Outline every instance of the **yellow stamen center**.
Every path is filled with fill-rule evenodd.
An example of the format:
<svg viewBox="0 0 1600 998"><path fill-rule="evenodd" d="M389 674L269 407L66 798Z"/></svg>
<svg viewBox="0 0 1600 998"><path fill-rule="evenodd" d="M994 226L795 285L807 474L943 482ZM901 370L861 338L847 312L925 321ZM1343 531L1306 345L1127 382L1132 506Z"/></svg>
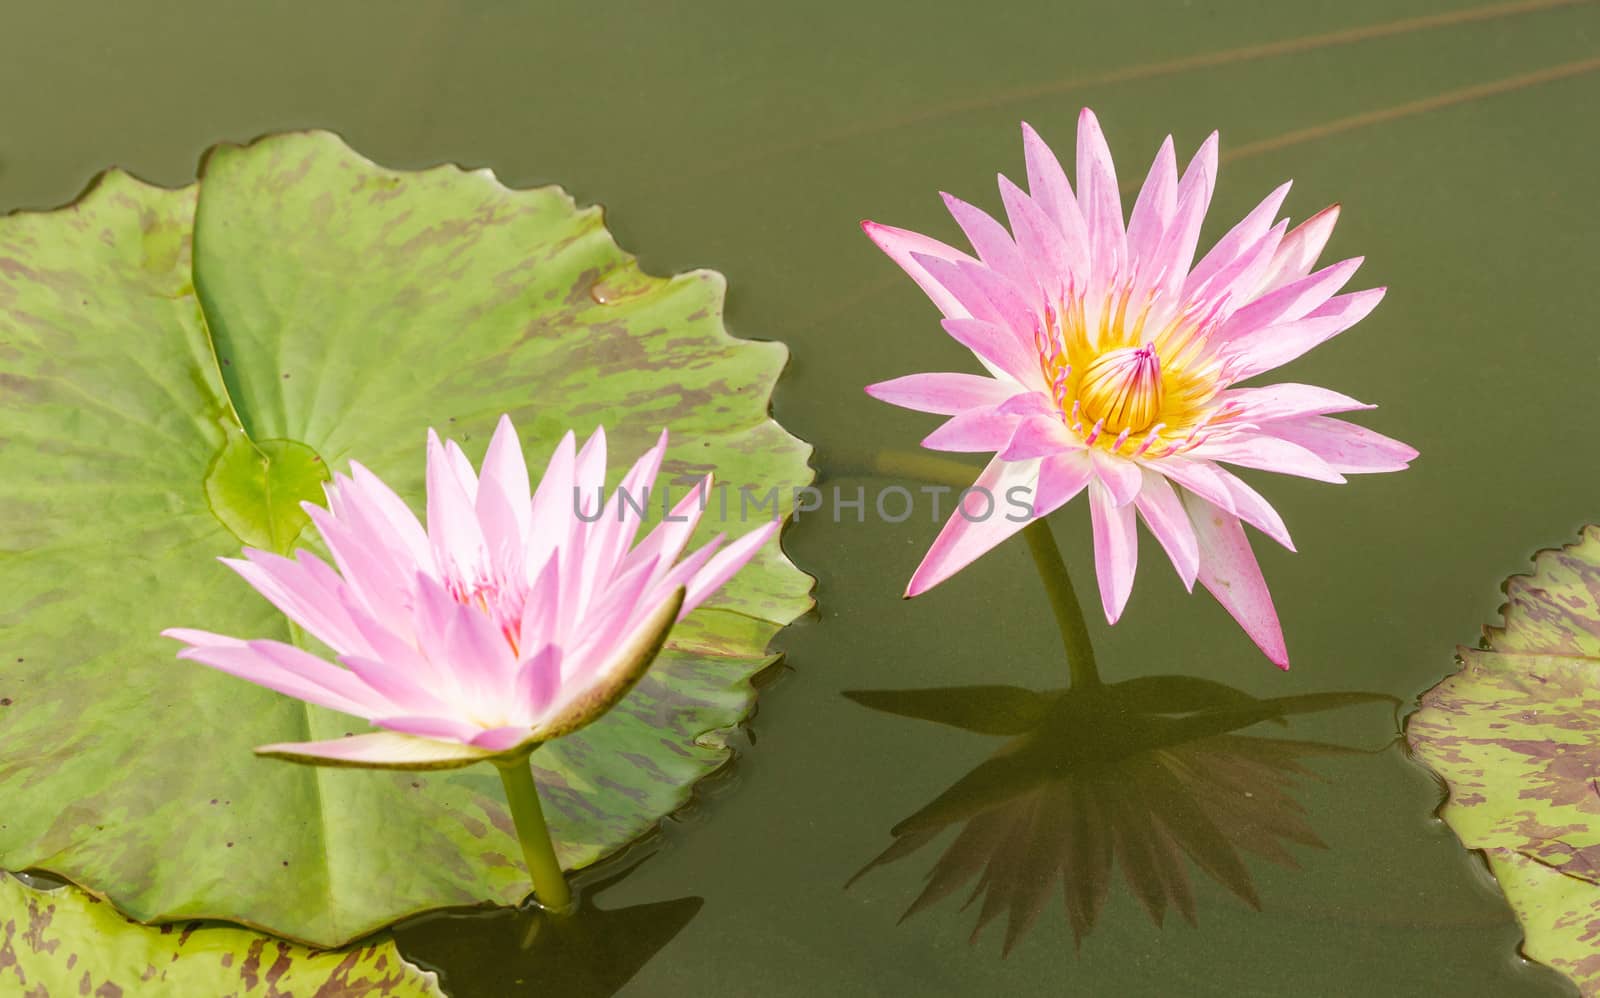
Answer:
<svg viewBox="0 0 1600 998"><path fill-rule="evenodd" d="M1127 431L1134 433L1142 432L1154 424L1161 412L1164 394L1160 360L1153 346L1148 345L1116 349L1100 354L1085 369L1077 391L1083 415L1088 422L1103 423L1105 431L1115 434Z"/></svg>

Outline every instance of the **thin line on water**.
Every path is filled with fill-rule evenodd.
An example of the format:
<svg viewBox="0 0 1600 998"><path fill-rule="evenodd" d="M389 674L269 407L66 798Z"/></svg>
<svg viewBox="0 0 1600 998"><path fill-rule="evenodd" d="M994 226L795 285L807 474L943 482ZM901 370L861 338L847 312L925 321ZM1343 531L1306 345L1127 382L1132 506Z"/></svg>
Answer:
<svg viewBox="0 0 1600 998"><path fill-rule="evenodd" d="M1600 71L1600 56L1566 63L1502 79L1469 86L1392 106L1347 116L1234 147L1218 156L1222 162L1231 162L1368 126L1387 123L1407 117ZM790 328L787 334L814 326L850 309L874 293L897 282L901 276L896 271L865 282L855 290L833 299L828 307ZM1122 193L1127 194L1137 190L1141 182L1122 183Z"/></svg>
<svg viewBox="0 0 1600 998"><path fill-rule="evenodd" d="M1510 18L1592 3L1596 0L1514 0L1510 2L1353 27L1127 67L1087 76L1042 82L985 96L938 105L898 117L847 127L803 141L768 147L751 156L726 160L704 173L673 175L672 183L707 179L777 157L977 110L986 109L1075 89L1163 77L1186 72L1303 53L1430 30Z"/></svg>
<svg viewBox="0 0 1600 998"><path fill-rule="evenodd" d="M1257 155L1367 126L1390 122L1406 117L1586 74L1600 69L1600 56L1562 64L1499 80L1469 86L1389 107L1352 115L1237 146L1221 154L1219 160L1226 162Z"/></svg>

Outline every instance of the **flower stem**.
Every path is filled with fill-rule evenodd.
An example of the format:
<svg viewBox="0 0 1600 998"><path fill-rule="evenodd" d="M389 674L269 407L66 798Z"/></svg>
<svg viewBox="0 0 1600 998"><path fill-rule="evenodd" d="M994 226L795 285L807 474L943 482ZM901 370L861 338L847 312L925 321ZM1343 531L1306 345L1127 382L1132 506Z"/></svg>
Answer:
<svg viewBox="0 0 1600 998"><path fill-rule="evenodd" d="M1097 686L1100 682L1092 646L1081 607L1067 569L1047 523L1043 518L1035 518L1022 529L1047 593L1057 622L1068 661L1071 686L1077 688Z"/></svg>
<svg viewBox="0 0 1600 998"><path fill-rule="evenodd" d="M563 914L572 908L572 897L559 862L543 815L538 793L531 771L527 754L506 760L494 760L502 779L511 813L534 889L536 902L553 914Z"/></svg>

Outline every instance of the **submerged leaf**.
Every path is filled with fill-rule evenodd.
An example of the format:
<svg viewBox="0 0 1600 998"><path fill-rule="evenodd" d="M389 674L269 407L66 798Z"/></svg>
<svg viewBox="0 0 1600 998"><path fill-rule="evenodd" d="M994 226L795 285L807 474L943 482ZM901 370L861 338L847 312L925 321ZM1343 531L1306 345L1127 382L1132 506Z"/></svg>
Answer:
<svg viewBox="0 0 1600 998"><path fill-rule="evenodd" d="M1467 847L1483 851L1525 930L1524 953L1567 974L1586 996L1600 994L1600 833L1600 606L1600 527L1588 526L1575 544L1537 554L1532 575L1508 579L1503 627L1486 629L1485 648L1460 650L1461 670L1426 693L1406 729L1415 754L1446 781L1450 793L1440 814Z"/></svg>
<svg viewBox="0 0 1600 998"><path fill-rule="evenodd" d="M733 339L722 327L723 278L709 271L651 278L614 244L597 209L578 209L559 188L509 191L489 173L446 166L413 173L378 168L326 133L300 133L213 151L198 185L170 192L113 171L69 208L0 218L0 584L7 597L0 621L0 867L48 869L103 894L140 921L212 918L249 923L295 939L332 947L427 908L519 901L530 890L496 773L486 765L423 774L316 770L254 756L256 745L341 737L366 725L174 658L162 628L192 622L221 633L292 639L284 619L215 561L249 543L289 549L304 521L291 501L315 493L319 476L358 460L420 506L425 430L436 425L477 459L500 412L518 423L529 462L544 464L562 432L606 425L617 453L642 453L668 424L673 434L661 481L675 482L674 503L710 469L730 488L732 517L748 487L783 512L809 476L806 447L768 418L768 397L787 353L781 345ZM569 869L587 865L627 844L687 800L694 782L727 761L724 732L748 714L770 637L809 607L809 583L772 543L723 590L682 622L645 678L601 721L539 750L534 759L559 857ZM700 527L701 541L723 527L714 504Z"/></svg>
<svg viewBox="0 0 1600 998"><path fill-rule="evenodd" d="M50 996L214 995L229 998L273 998L297 995L336 995L342 998L444 998L435 975L405 961L391 939L382 937L342 951L320 952L233 926L199 922L153 928L130 921L105 903L70 885L40 891L0 872L0 990L7 994Z"/></svg>

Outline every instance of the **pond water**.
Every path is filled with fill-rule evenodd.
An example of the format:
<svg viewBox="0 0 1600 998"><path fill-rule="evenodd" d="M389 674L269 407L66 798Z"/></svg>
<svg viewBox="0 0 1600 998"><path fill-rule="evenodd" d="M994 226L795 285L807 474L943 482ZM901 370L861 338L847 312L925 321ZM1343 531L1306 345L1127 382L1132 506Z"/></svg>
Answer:
<svg viewBox="0 0 1600 998"><path fill-rule="evenodd" d="M1592 422L1600 301L1593 292L1600 12L1593 3L1354 0L1344 3L863 4L395 2L382 5L216 2L147 6L34 5L6 12L0 209L59 205L109 163L166 185L187 183L204 147L297 126L331 128L379 163L410 168L447 160L491 167L512 186L556 182L607 209L611 231L654 274L710 266L729 277L728 325L736 335L787 342L793 359L774 400L778 420L812 444L823 490L920 483L871 471L876 450L912 451L934 420L872 402L860 386L900 374L971 366L919 292L857 230L862 217L958 239L935 194L943 188L993 210L995 171L1021 176L1021 118L1066 153L1079 106L1097 110L1125 178L1138 177L1169 130L1185 159L1212 128L1221 129L1224 163L1205 238L1210 241L1283 178L1297 181L1285 210L1298 220L1336 200L1345 210L1327 256L1367 255L1358 284L1391 287L1375 315L1282 373L1382 404L1365 421L1422 451L1411 471L1332 485L1247 475L1282 511L1301 553L1255 543L1287 632L1293 671L1275 671L1209 595L1187 596L1147 535L1133 601L1116 629L1090 614L1103 678L1194 676L1265 698L1350 690L1413 701L1495 617L1501 580L1600 515ZM1038 820L1076 823L1008 876L1046 886L1044 912L1003 958L1004 912L969 946L982 902L961 911L966 888L897 925L952 834L844 885L894 840L889 831L982 762L1002 740L871 709L843 692L1001 684L1057 692L1067 678L1047 600L1020 539L914 602L899 595L937 529L926 506L902 524L808 516L785 534L790 557L817 578L818 611L778 637L788 662L765 689L736 766L708 783L693 808L609 869L574 940L553 939L513 920L431 919L402 933L402 948L442 970L454 995L538 993L703 994L1554 995L1571 993L1563 978L1518 957L1519 929L1482 866L1433 815L1443 792L1400 748L1395 708L1362 703L1239 731L1180 758L1189 773L1267 778L1254 841L1281 842L1297 870L1243 852L1249 888L1186 863L1195 925L1172 906L1158 928L1120 873L1078 943L1058 878L1062 854L1164 816L1156 780L1076 790ZM1080 501L1051 520L1081 592L1093 592L1087 511ZM1313 740L1361 750L1339 754L1274 753L1267 739ZM1272 775L1294 757L1315 775L1296 779L1290 812ZM552 953L577 954L552 978Z"/></svg>

